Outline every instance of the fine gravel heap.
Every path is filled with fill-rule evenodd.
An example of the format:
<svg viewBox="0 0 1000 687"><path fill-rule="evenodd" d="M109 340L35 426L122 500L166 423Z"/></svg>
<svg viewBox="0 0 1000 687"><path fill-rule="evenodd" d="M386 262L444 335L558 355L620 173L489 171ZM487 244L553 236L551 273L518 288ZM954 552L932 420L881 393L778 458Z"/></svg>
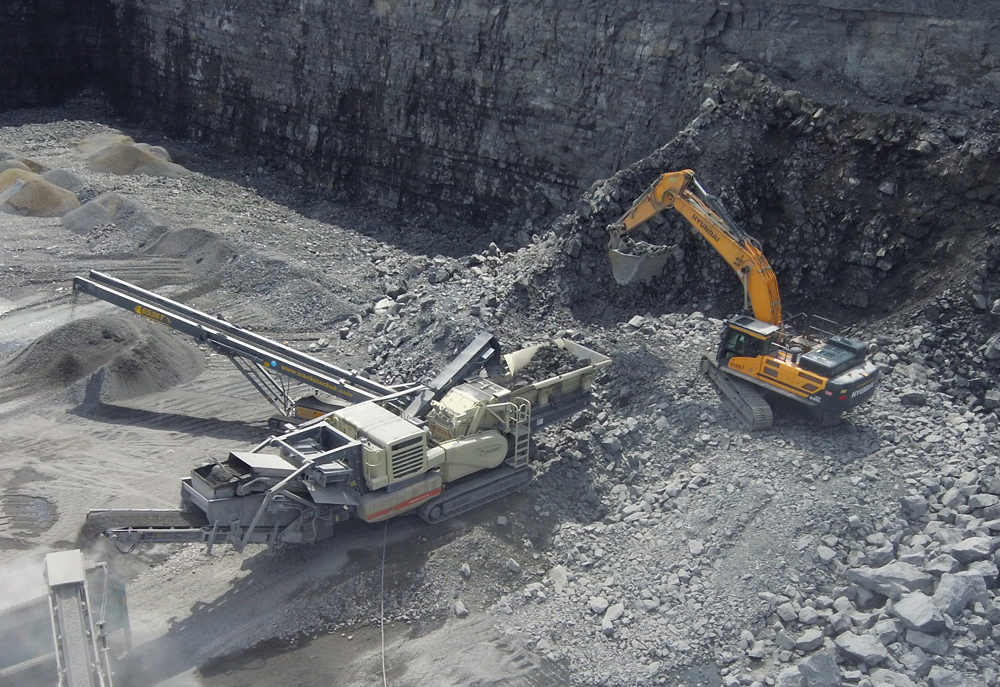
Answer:
<svg viewBox="0 0 1000 687"><path fill-rule="evenodd" d="M0 173L0 211L9 213L34 217L60 217L80 207L80 201L74 193L34 173L15 168L10 168Z"/></svg>
<svg viewBox="0 0 1000 687"><path fill-rule="evenodd" d="M136 174L172 178L179 178L191 174L188 170L172 161L170 154L164 147L135 142L131 137L114 134L96 134L86 138L78 144L78 149L86 156L89 168L94 171L115 174Z"/></svg>
<svg viewBox="0 0 1000 687"><path fill-rule="evenodd" d="M123 314L77 319L46 334L3 363L6 386L67 387L101 370L100 400L111 402L125 400L154 393L195 378L204 368L205 356L196 346L159 325Z"/></svg>
<svg viewBox="0 0 1000 687"><path fill-rule="evenodd" d="M428 380L480 330L492 330L510 350L551 337L567 338L611 356L614 363L596 379L592 408L538 435L537 480L519 494L434 529L403 519L389 523L385 589L373 529L351 534L347 557L336 545L206 559L196 546L161 549L130 587L130 607L183 646L191 668L219 658L329 634L362 633L381 618L426 634L444 622L454 642L456 624L488 620L505 641L530 654L534 672L568 684L848 687L999 685L1000 452L996 440L1000 402L1000 255L995 181L996 115L927 114L866 103L847 104L784 89L738 66L706 82L701 113L674 140L583 193L574 210L545 222L498 226L488 233L438 220L431 225L325 199L320 190L294 188L260 160L216 160L204 152L184 178L109 175L66 153L82 136L106 132L94 110L40 124L11 117L0 121L0 147L49 160L82 180L99 206L32 230L57 237L4 249L0 286L11 301L28 282L61 289L89 263L176 298L390 383ZM778 277L788 313L802 308L844 320L846 334L872 345L885 377L874 398L832 428L815 428L798 404L774 401L775 427L749 435L724 407L697 365L717 347L722 319L743 307L739 283L720 258L677 217L663 216L641 232L652 245L677 245L681 251L651 283L615 287L607 262L607 228L661 172L692 168L763 247ZM31 358L47 338L10 360L8 368L32 362L40 380L66 385L128 349L130 337L103 337L105 321L53 355ZM95 496L102 505L148 509L142 498L168 503L187 464L170 457L118 478L132 490ZM193 363L145 324L129 334L147 342L134 362ZM188 460L246 448L173 432L167 437ZM23 386L18 393L62 409L49 391ZM478 680L449 663L449 685ZM1 227L12 238L28 227L11 215ZM132 402L147 420L161 399ZM151 431L140 438L164 452L166 438ZM343 684L365 684L361 672L340 674ZM82 411L75 433L99 423ZM547 352L538 359L545 371L560 369ZM268 410L246 404L238 408L265 418ZM238 600L253 597L252 615Z"/></svg>

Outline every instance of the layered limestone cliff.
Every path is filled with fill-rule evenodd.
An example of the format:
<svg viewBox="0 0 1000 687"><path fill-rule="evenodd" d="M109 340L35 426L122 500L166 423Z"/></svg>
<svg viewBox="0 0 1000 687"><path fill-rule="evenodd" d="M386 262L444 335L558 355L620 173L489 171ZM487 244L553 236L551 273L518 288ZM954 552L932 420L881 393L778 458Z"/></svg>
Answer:
<svg viewBox="0 0 1000 687"><path fill-rule="evenodd" d="M225 0L82 0L75 2L12 0L3 21L23 38L20 49L1 41L7 76L17 84L0 106L24 105L94 80L111 94L115 106L144 120L244 153L266 156L311 182L371 194L388 207L459 210L489 216L512 209L532 217L557 208L589 185L640 158L670 139L698 108L706 76L737 60L778 80L834 98L865 96L881 103L964 110L993 107L1000 99L1000 9L992 4L935 0L791 2L787 0L595 2L591 0L344 0L265 0L249 4ZM54 55L42 38L53 33L61 37Z"/></svg>
<svg viewBox="0 0 1000 687"><path fill-rule="evenodd" d="M701 100L700 88L707 74L736 59L754 62L779 79L838 86L890 104L921 103L933 108L987 108L1000 100L998 10L975 3L915 1L890 3L832 2L704 2L700 0L627 3L568 0L484 2L463 0L267 1L248 6L226 0L198 3L115 0L123 38L119 71L121 102L141 116L239 150L282 159L312 181L376 191L383 205L448 206L491 212L517 205L534 214L556 207L580 189L649 153L676 133Z"/></svg>

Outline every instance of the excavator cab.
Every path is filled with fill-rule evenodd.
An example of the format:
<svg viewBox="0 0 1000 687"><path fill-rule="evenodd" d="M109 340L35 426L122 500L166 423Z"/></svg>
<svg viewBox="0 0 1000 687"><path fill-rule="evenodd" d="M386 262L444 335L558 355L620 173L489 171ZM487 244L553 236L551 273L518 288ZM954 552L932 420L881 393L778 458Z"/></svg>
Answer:
<svg viewBox="0 0 1000 687"><path fill-rule="evenodd" d="M770 352L773 343L780 330L777 326L743 315L738 315L727 320L726 326L723 331L717 355L717 361L721 367L729 367L729 361L735 358L751 358L755 359Z"/></svg>

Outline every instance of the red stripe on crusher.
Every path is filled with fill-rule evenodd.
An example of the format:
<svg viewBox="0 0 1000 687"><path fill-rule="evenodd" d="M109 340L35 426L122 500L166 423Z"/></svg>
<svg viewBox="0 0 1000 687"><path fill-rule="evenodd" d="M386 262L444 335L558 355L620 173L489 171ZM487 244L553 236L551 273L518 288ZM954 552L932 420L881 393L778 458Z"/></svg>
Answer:
<svg viewBox="0 0 1000 687"><path fill-rule="evenodd" d="M391 508L394 511L400 510L419 501L425 500L438 495L441 493L442 489L439 487L437 488L425 493L414 497Z"/></svg>
<svg viewBox="0 0 1000 687"><path fill-rule="evenodd" d="M439 495L441 492L441 487L437 488L414 497L396 505L371 514L367 520L370 522L375 519L379 518L392 512L400 510L417 502Z"/></svg>

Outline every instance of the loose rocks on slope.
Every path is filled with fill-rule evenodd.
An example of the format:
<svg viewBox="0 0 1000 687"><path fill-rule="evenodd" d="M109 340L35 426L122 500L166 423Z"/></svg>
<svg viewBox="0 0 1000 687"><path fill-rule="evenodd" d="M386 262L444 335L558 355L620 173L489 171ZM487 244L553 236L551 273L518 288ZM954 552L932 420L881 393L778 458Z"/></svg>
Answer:
<svg viewBox="0 0 1000 687"><path fill-rule="evenodd" d="M676 244L680 255L647 285L614 286L607 265L608 226L663 172L691 168L749 234L759 239L778 280L786 310L804 309L838 319L874 312L885 313L912 299L928 295L946 284L970 279L977 260L1000 225L996 157L987 153L999 145L995 115L941 116L910 111L880 111L878 107L816 102L738 66L706 82L705 94L712 102L680 134L644 159L595 184L583 197L576 212L560 219L556 227L562 246L563 283L574 311L585 318L607 318L611 311L658 312L707 302L729 314L742 308L742 289L726 263L677 213L666 211L635 233L658 245ZM964 269L925 268L953 260L966 263Z"/></svg>

